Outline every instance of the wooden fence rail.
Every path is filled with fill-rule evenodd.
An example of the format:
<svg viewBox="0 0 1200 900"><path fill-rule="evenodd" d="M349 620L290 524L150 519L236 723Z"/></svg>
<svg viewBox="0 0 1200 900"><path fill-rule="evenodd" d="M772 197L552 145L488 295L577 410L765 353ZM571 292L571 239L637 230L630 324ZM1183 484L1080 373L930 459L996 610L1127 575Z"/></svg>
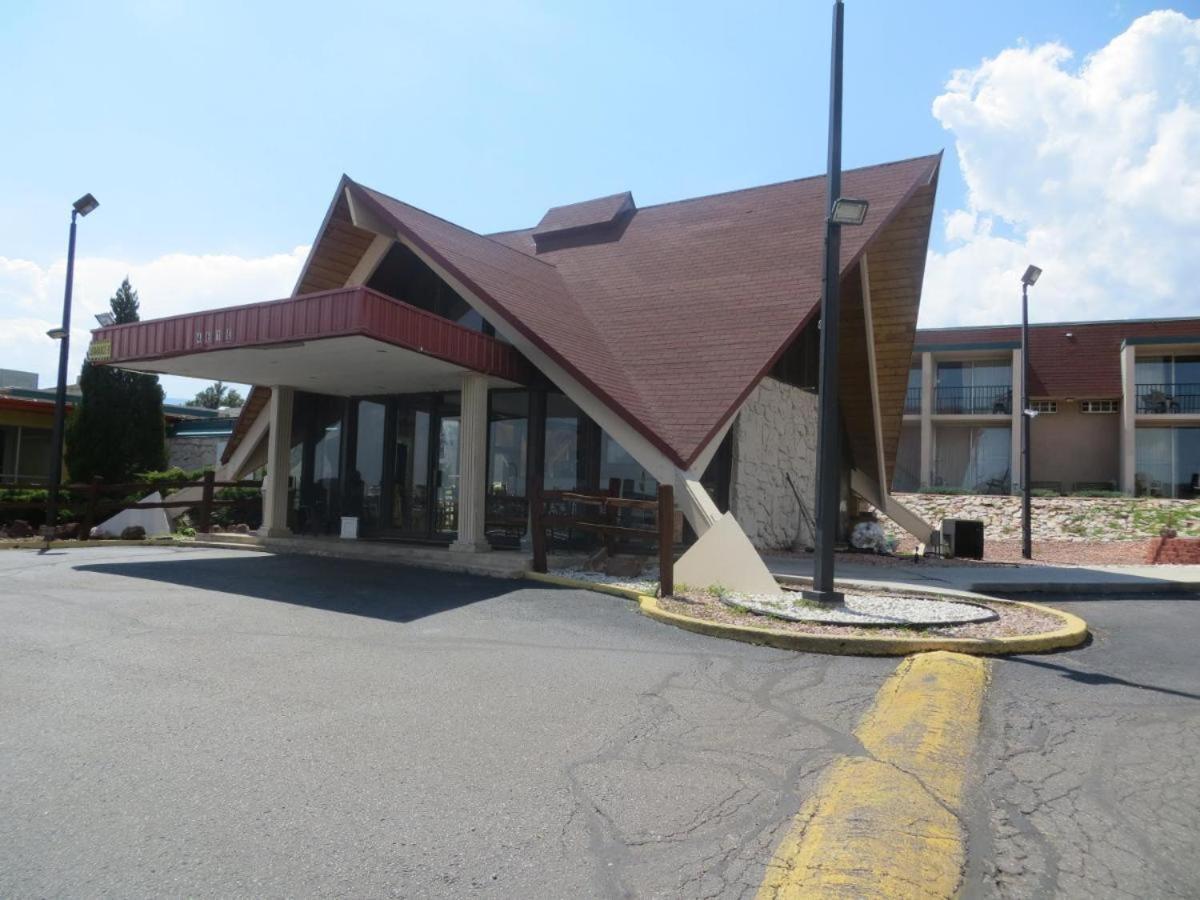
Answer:
<svg viewBox="0 0 1200 900"><path fill-rule="evenodd" d="M176 480L151 482L147 481L110 484L97 477L91 483L63 485L60 489L60 502L75 507L82 505L79 540L87 540L93 527L102 514L106 517L128 509L175 509L198 508L197 531L208 532L214 508L248 503L248 498L218 498L216 491L228 488L250 488L261 489L261 482L252 480L218 481L210 470L200 481ZM200 500L173 500L165 498L158 502L131 501L123 497L133 494L143 496L157 491L186 489L199 488L201 492ZM0 501L0 511L42 509L47 508L47 501ZM122 498L105 498L104 494L122 494ZM77 495L77 499L71 499L71 495Z"/></svg>
<svg viewBox="0 0 1200 900"><path fill-rule="evenodd" d="M657 544L660 576L660 596L668 596L673 593L674 502L672 485L659 485L656 500L641 500L618 497L619 481L613 478L608 491L592 493L573 491L537 491L536 486L530 501L530 522L534 572L546 573L548 567L546 532L548 528L559 527L595 532L601 535L609 555L613 555L616 537L641 538ZM546 513L547 503L568 503L598 508L599 520L581 518L577 516ZM654 512L656 520L654 527L640 527L617 524L617 513L622 509L636 509Z"/></svg>

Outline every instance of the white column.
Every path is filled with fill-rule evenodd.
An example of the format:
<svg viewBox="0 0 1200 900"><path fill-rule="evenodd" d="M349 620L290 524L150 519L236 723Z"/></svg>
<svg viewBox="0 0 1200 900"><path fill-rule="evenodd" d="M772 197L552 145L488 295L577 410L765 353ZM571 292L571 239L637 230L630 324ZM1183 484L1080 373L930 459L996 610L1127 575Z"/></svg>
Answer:
<svg viewBox="0 0 1200 900"><path fill-rule="evenodd" d="M922 372L920 406L920 488L927 489L933 485L933 436L932 413L934 406L934 392L935 388L934 367L932 352L922 352Z"/></svg>
<svg viewBox="0 0 1200 900"><path fill-rule="evenodd" d="M1015 495L1022 492L1021 478L1023 471L1022 451L1023 447L1023 435L1022 428L1030 426L1022 408L1022 398L1024 394L1023 375L1023 359L1022 352L1018 347L1012 350L1011 375L1012 390L1011 409L1011 427L1010 474L1011 493Z"/></svg>
<svg viewBox="0 0 1200 900"><path fill-rule="evenodd" d="M459 469L457 514L458 536L450 549L461 552L485 552L490 549L485 534L486 460L488 421L487 407L488 395L488 378L478 373L465 373L462 378L459 438Z"/></svg>
<svg viewBox="0 0 1200 900"><path fill-rule="evenodd" d="M291 533L287 525L292 419L293 415L294 393L292 388L273 386L269 403L269 431L267 437L267 474L263 506L263 521L260 533L267 537L286 536Z"/></svg>
<svg viewBox="0 0 1200 900"><path fill-rule="evenodd" d="M1131 495L1135 492L1136 458L1136 420L1137 406L1135 345L1125 343L1121 349L1122 393L1120 411L1121 422L1120 457L1120 490Z"/></svg>

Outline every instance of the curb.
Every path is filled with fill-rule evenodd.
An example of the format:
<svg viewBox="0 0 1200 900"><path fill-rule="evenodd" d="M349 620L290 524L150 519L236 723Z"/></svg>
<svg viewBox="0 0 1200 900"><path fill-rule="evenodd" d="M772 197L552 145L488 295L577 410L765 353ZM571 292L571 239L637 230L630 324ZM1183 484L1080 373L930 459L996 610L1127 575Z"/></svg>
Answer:
<svg viewBox="0 0 1200 900"><path fill-rule="evenodd" d="M840 655L897 656L940 650L972 655L988 656L1046 652L1078 646L1086 640L1089 634L1086 621L1072 614L1038 604L987 597L966 592L933 588L919 592L962 599L985 600L1034 610L1058 618L1062 623L1061 628L1040 634L987 639L868 636L832 636L805 634L763 627L722 623L692 617L662 609L657 599L630 589L527 571L526 579L562 586L600 592L633 600L638 603L641 613L653 619L695 633L793 651ZM854 585L858 582L838 582L839 585Z"/></svg>
<svg viewBox="0 0 1200 900"><path fill-rule="evenodd" d="M840 755L831 763L771 856L757 896L761 900L797 897L954 897L960 888L966 856L966 831L961 815L972 753L978 736L989 665L985 660L953 653L931 653L907 658L878 690L872 705L854 730L862 751Z"/></svg>
<svg viewBox="0 0 1200 900"><path fill-rule="evenodd" d="M162 546L186 546L183 542L171 537L161 537L140 540L98 539L83 541L77 539L65 540L54 540L50 542L49 549L83 549L97 547ZM4 549L17 550L24 549L41 551L47 549L45 541L40 539L36 542L10 540L0 541L0 550Z"/></svg>

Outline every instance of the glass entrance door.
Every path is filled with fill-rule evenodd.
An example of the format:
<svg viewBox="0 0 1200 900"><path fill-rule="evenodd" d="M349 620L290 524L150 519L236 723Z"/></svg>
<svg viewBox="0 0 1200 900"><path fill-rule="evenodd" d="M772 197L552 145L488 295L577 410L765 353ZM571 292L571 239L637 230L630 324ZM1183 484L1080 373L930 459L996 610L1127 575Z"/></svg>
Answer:
<svg viewBox="0 0 1200 900"><path fill-rule="evenodd" d="M383 493L387 500L383 533L399 538L445 541L454 539L457 528L457 504L459 473L459 394L401 395L389 401L390 411L387 441L390 451Z"/></svg>

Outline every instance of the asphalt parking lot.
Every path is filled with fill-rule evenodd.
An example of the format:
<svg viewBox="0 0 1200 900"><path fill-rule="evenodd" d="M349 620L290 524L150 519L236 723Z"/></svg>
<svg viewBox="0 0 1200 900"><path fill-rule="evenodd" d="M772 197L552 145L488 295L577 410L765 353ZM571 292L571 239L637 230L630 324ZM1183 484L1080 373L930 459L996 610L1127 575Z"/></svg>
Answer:
<svg viewBox="0 0 1200 900"><path fill-rule="evenodd" d="M87 549L0 553L0 896L640 896L754 896L771 851L829 758L856 746L849 732L896 661L802 655L705 638L649 621L624 600L596 594L375 564L230 551L157 548Z"/></svg>
<svg viewBox="0 0 1200 900"><path fill-rule="evenodd" d="M1091 645L1070 652L995 660L985 703L974 798L968 824L969 860L963 896L1019 898L1200 897L1200 669L1196 664L1200 635L1200 597L1192 593L1166 596L1097 596L1086 600L1053 595L1044 601L1086 618L1093 634Z"/></svg>

